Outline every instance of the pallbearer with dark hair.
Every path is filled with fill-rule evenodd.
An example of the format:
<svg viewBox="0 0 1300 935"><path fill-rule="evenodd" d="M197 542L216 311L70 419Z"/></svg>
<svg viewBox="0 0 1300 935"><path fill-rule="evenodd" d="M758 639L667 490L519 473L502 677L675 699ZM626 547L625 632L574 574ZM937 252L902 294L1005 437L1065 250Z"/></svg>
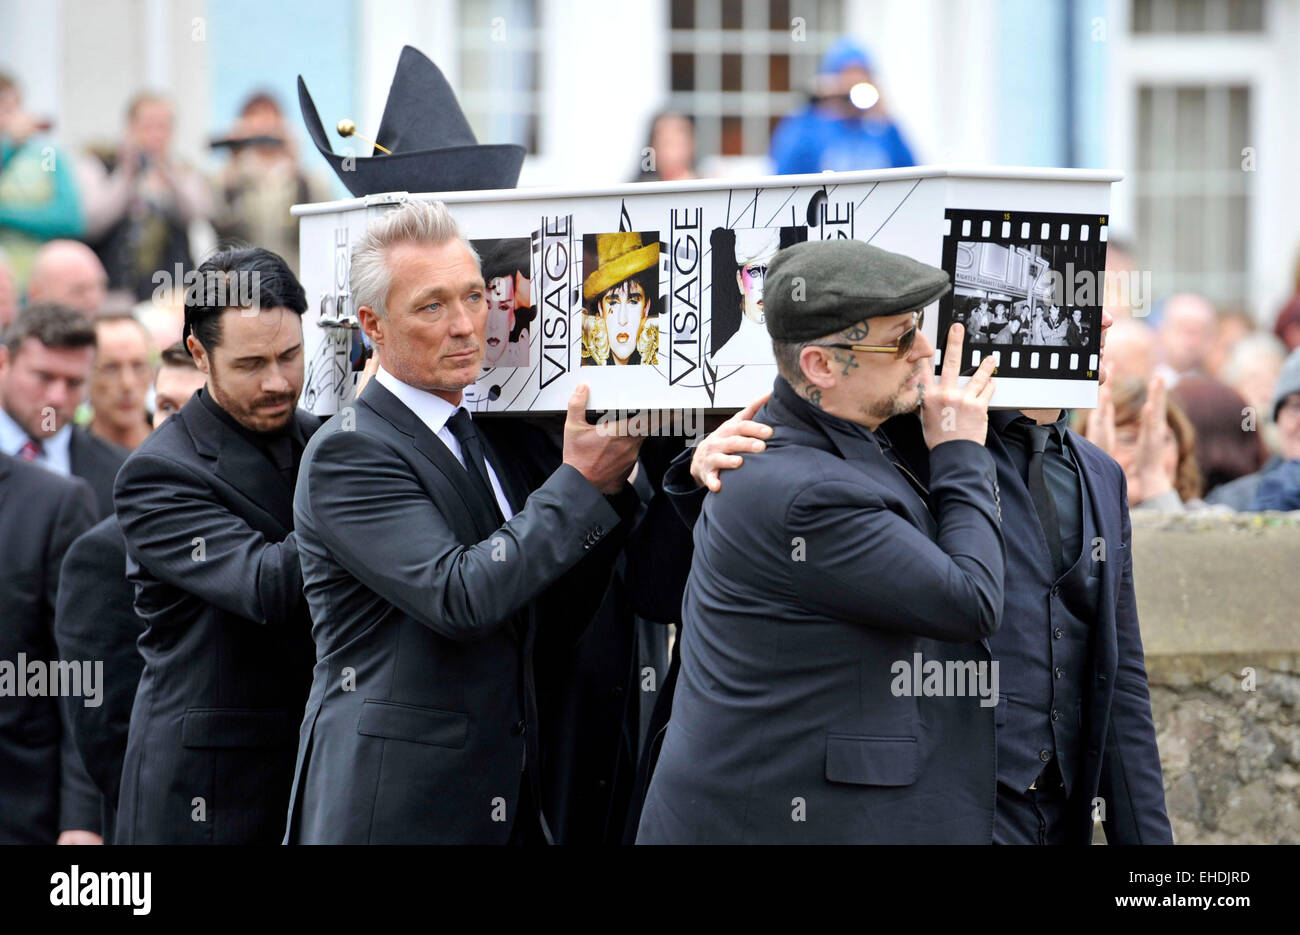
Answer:
<svg viewBox="0 0 1300 935"><path fill-rule="evenodd" d="M302 287L281 257L262 249L224 250L201 265L186 294L185 343L205 381L201 389L135 451L116 478L115 499L127 549L127 575L135 587L135 608L144 623L138 646L145 664L132 712L120 788L116 840L120 843L276 843L282 838L297 735L315 658L292 518L292 495L303 448L322 420L296 408L304 379L301 317L307 305Z"/></svg>

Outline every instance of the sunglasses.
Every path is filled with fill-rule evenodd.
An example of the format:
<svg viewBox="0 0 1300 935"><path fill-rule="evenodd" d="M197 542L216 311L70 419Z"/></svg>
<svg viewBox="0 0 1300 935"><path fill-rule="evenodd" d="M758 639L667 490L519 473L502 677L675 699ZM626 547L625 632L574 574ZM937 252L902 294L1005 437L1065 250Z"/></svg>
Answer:
<svg viewBox="0 0 1300 935"><path fill-rule="evenodd" d="M896 345L879 346L852 344L830 344L821 346L845 350L885 353L893 353L900 359L907 356L914 344L917 333L923 324L924 316L924 309L916 313L914 324L900 335Z"/></svg>

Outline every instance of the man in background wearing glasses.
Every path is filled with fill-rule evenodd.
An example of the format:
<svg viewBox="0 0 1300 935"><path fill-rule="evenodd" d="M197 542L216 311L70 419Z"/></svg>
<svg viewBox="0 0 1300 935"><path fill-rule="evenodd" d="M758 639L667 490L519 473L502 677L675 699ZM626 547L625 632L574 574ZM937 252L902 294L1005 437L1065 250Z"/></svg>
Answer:
<svg viewBox="0 0 1300 935"><path fill-rule="evenodd" d="M775 429L715 495L707 497L694 528L694 557L683 603L681 667L671 719L641 817L637 843L876 843L929 841L988 842L992 833L994 790L994 697L953 696L900 673L930 663L988 675L989 654L982 640L997 630L1001 608L1004 552L993 461L983 446L993 385L990 358L963 388L957 388L957 354L936 381L929 362L934 348L919 331L920 311L949 291L944 272L855 240L798 244L776 254L765 284L766 323L780 372L770 400L756 416ZM932 463L929 494L881 445L875 431L884 420L919 407ZM960 346L961 327L949 339Z"/></svg>

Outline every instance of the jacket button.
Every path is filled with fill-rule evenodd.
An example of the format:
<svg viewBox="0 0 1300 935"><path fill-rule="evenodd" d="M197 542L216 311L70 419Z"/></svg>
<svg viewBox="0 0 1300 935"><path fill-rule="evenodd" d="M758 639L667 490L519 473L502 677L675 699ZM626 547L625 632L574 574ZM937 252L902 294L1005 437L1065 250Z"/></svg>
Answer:
<svg viewBox="0 0 1300 935"><path fill-rule="evenodd" d="M1063 636L1063 628L1058 627L1053 630L1053 637L1056 639L1061 639Z"/></svg>
<svg viewBox="0 0 1300 935"><path fill-rule="evenodd" d="M1055 678L1059 679L1063 677L1063 670L1061 666L1056 666L1054 672Z"/></svg>
<svg viewBox="0 0 1300 935"><path fill-rule="evenodd" d="M1050 751L1044 749L1040 751L1039 758L1041 762L1046 763L1050 761L1051 757Z"/></svg>
<svg viewBox="0 0 1300 935"><path fill-rule="evenodd" d="M1059 710L1053 709L1051 713L1051 720L1055 721L1060 719L1060 715Z"/></svg>
<svg viewBox="0 0 1300 935"><path fill-rule="evenodd" d="M1050 592L1052 596L1058 596L1060 592L1060 585L1053 585Z"/></svg>
<svg viewBox="0 0 1300 935"><path fill-rule="evenodd" d="M517 736L523 735L526 730L526 724L524 720L519 720L512 726L512 733Z"/></svg>
<svg viewBox="0 0 1300 935"><path fill-rule="evenodd" d="M1097 680L1100 683L1104 683L1106 680L1106 676L1103 674L1099 674Z"/></svg>

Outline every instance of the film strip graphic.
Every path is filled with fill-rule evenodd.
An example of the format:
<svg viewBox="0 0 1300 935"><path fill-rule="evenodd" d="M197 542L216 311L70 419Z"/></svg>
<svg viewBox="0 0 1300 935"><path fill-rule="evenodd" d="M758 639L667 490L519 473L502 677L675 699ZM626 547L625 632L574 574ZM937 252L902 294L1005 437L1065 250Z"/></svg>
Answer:
<svg viewBox="0 0 1300 935"><path fill-rule="evenodd" d="M953 321L961 322L967 331L961 373L970 374L987 355L997 358L998 378L1097 380L1100 350L1101 314L1108 218L1104 216L1058 213L947 209L941 266L952 279L954 289L939 302L936 358L936 373L946 352L946 335Z"/></svg>

